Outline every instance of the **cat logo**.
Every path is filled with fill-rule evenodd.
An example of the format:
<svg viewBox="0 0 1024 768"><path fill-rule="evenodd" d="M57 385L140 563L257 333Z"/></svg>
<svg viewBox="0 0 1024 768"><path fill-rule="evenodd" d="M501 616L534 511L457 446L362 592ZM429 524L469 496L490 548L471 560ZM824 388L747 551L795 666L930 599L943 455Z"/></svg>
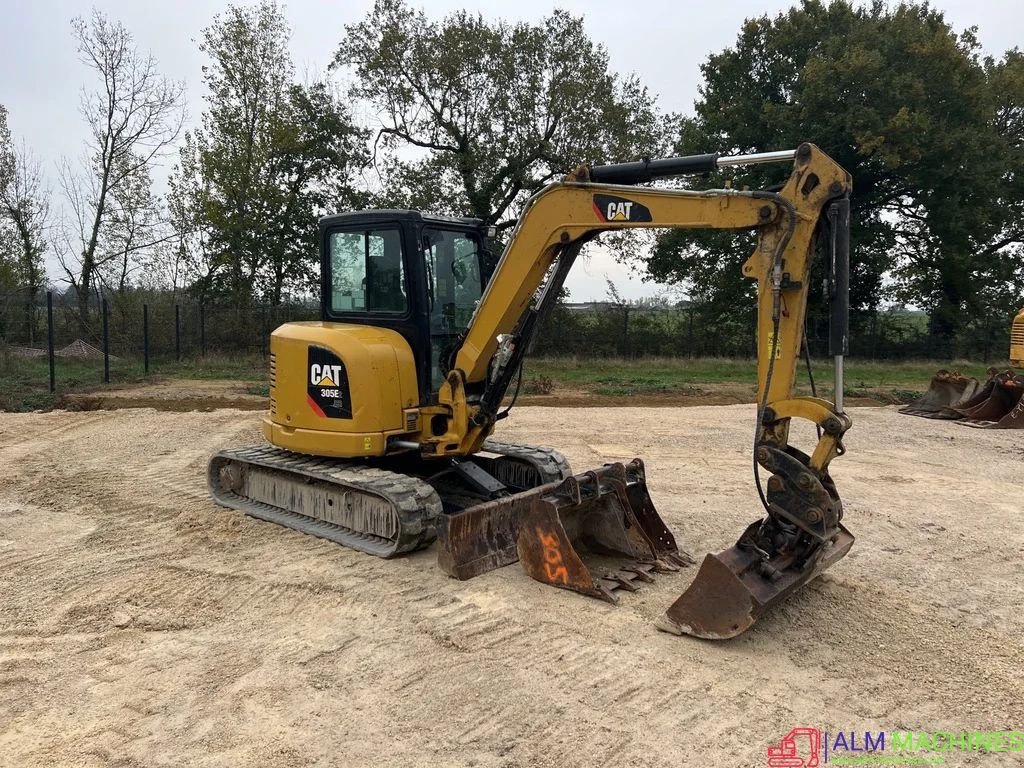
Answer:
<svg viewBox="0 0 1024 768"><path fill-rule="evenodd" d="M308 348L307 367L307 402L312 412L319 418L344 419L352 419L352 407L347 373L344 361L331 350L311 344Z"/></svg>
<svg viewBox="0 0 1024 768"><path fill-rule="evenodd" d="M632 201L622 201L620 202L609 202L607 208L605 218L609 221L630 221L630 212L633 205Z"/></svg>
<svg viewBox="0 0 1024 768"><path fill-rule="evenodd" d="M310 383L315 386L326 387L336 387L341 378L341 365L322 364L312 363L310 366Z"/></svg>
<svg viewBox="0 0 1024 768"><path fill-rule="evenodd" d="M638 202L615 196L595 194L593 200L593 206L599 220L605 222L652 222L650 210Z"/></svg>

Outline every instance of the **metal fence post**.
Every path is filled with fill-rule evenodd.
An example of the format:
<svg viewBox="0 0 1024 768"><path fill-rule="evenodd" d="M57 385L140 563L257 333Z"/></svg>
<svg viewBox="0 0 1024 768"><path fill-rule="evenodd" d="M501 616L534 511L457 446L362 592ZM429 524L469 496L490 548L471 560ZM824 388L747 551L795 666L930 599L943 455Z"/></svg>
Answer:
<svg viewBox="0 0 1024 768"><path fill-rule="evenodd" d="M176 360L181 361L181 348L180 344L181 340L180 325L180 305L175 303L175 344Z"/></svg>
<svg viewBox="0 0 1024 768"><path fill-rule="evenodd" d="M47 328L48 350L49 378L49 388L51 392L55 392L55 361L54 338L53 311L52 292L47 291Z"/></svg>
<svg viewBox="0 0 1024 768"><path fill-rule="evenodd" d="M148 375L149 371L149 321L148 304L143 304L143 335L144 369L144 373Z"/></svg>
<svg viewBox="0 0 1024 768"><path fill-rule="evenodd" d="M200 303L200 335L201 357L205 358L206 354L205 318L205 305Z"/></svg>
<svg viewBox="0 0 1024 768"><path fill-rule="evenodd" d="M108 314L108 303L106 298L102 299L102 321L103 343L104 373L104 383L110 384L109 353L109 337Z"/></svg>
<svg viewBox="0 0 1024 768"><path fill-rule="evenodd" d="M266 359L268 355L268 344L269 340L267 331L268 325L268 315L267 308L265 305L261 307L260 342L261 357Z"/></svg>
<svg viewBox="0 0 1024 768"><path fill-rule="evenodd" d="M694 309L691 303L687 310L688 324L688 357L692 359L694 356L694 334L693 313Z"/></svg>

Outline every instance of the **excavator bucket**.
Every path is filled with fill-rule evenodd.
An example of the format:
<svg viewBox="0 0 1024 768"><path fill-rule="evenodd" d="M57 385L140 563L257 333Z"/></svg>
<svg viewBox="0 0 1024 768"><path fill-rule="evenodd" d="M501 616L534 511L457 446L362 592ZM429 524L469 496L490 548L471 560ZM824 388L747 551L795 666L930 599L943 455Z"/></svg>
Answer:
<svg viewBox="0 0 1024 768"><path fill-rule="evenodd" d="M963 391L957 399L947 407L943 407L936 411L922 410L914 414L926 418L940 420L958 419L962 417L956 409L967 407L969 403L974 403L977 396L984 386L975 377L968 377Z"/></svg>
<svg viewBox="0 0 1024 768"><path fill-rule="evenodd" d="M922 397L899 409L900 413L928 418L943 418L939 415L945 409L950 408L970 398L978 388L978 383L976 379L962 376L959 372L951 372L943 369L938 371L932 378L929 388Z"/></svg>
<svg viewBox="0 0 1024 768"><path fill-rule="evenodd" d="M929 418L949 420L960 420L966 417L970 410L985 402L990 396L995 383L996 369L990 369L988 379L983 383L979 383L970 397L963 397L957 402L948 407L941 409L938 413L930 414Z"/></svg>
<svg viewBox="0 0 1024 768"><path fill-rule="evenodd" d="M992 381L992 387L986 400L965 412L965 419L958 422L964 426L989 429L1024 429L1024 377L1013 375L1012 371L1006 371L995 376Z"/></svg>
<svg viewBox="0 0 1024 768"><path fill-rule="evenodd" d="M674 538L658 514L648 493L640 460L636 459L628 465L617 464L568 478L557 488L533 500L521 521L517 546L519 558L526 572L535 580L616 603L618 590L635 591L641 582L652 581L655 573L668 573L696 563L688 554L679 551Z"/></svg>
<svg viewBox="0 0 1024 768"><path fill-rule="evenodd" d="M848 553L855 539L841 523L842 505L833 481L827 472L815 472L807 455L794 448L762 445L758 448L757 463L773 473L767 482L766 504L768 516L749 525L735 545L719 553L706 556L694 581L657 622L658 628L668 632L718 640L735 637L750 628L767 610L816 577ZM850 425L847 417L843 430Z"/></svg>
<svg viewBox="0 0 1024 768"><path fill-rule="evenodd" d="M791 593L812 580L848 553L854 542L854 536L840 524L838 534L815 561L802 568L792 568L778 562L768 563L761 552L747 543L763 523L759 521L751 525L737 544L717 554L708 554L689 589L680 596L657 622L658 628L674 634L687 634L706 639L728 639L744 633L772 606L782 601Z"/></svg>
<svg viewBox="0 0 1024 768"><path fill-rule="evenodd" d="M618 600L616 590L635 591L641 582L652 580L655 573L673 572L696 561L678 549L675 540L653 505L647 490L642 462L638 458L626 464L616 463L531 490L477 505L443 517L439 531L439 564L447 574L464 580L519 560L528 574L539 581L614 602Z"/></svg>

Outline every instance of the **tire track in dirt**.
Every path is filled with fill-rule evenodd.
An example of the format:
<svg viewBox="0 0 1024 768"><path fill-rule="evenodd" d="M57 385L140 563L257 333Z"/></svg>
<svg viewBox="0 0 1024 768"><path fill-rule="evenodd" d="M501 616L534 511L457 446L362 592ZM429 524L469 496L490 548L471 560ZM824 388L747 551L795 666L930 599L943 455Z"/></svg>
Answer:
<svg viewBox="0 0 1024 768"><path fill-rule="evenodd" d="M518 766L703 764L764 766L764 748L799 723L831 727L990 728L1022 722L1021 600L1012 590L997 615L984 598L1012 573L1012 553L986 542L995 532L1013 545L1019 532L989 489L1005 487L1010 458L993 458L970 491L984 507L985 531L955 519L968 488L944 484L942 500L929 497L929 477L955 477L950 455L922 468L915 483L885 483L877 474L895 472L886 456L921 438L913 420L876 413L862 420L873 444L852 449L839 489L852 500L848 522L860 538L853 555L730 644L711 644L659 634L650 623L691 580L697 569L659 578L615 607L537 584L514 566L463 583L438 571L433 551L385 562L218 508L205 496L205 459L214 449L258 441L255 418L234 413L184 414L123 411L92 414L82 428L50 433L51 419L0 416L2 434L48 433L45 445L19 444L9 484L0 491L0 543L0 592L15 599L0 602L0 708L11 716L0 727L0 750L23 765L185 762L195 765L325 765L341 756L353 764ZM697 429L673 429L664 411L652 421L641 411L603 411L600 422L546 408L541 414L517 411L503 436L572 446L569 457L579 471L601 458L588 446L644 441L654 501L694 555L729 542L757 514L746 477L733 477L750 436L746 409L700 409ZM884 557L880 546L896 535L919 559ZM685 432L689 441L679 459L669 448ZM970 442L976 452L995 450L996 440Z"/></svg>

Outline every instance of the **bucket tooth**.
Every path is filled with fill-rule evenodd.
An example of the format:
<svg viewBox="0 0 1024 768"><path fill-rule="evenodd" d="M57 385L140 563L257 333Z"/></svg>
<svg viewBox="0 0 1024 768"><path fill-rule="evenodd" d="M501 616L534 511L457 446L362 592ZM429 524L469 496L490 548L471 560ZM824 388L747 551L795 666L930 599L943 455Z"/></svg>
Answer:
<svg viewBox="0 0 1024 768"><path fill-rule="evenodd" d="M620 567L620 571L630 575L630 578L650 583L654 581L654 577L651 573L656 571L655 563L633 563L635 564L624 565Z"/></svg>
<svg viewBox="0 0 1024 768"><path fill-rule="evenodd" d="M669 570L689 567L697 564L696 560L686 552L679 551L675 553L666 552L660 553L660 562Z"/></svg>
<svg viewBox="0 0 1024 768"><path fill-rule="evenodd" d="M619 588L632 592L638 591L640 587L636 584L637 578L635 574L625 572L621 570L620 571L610 574L605 577L617 583Z"/></svg>

